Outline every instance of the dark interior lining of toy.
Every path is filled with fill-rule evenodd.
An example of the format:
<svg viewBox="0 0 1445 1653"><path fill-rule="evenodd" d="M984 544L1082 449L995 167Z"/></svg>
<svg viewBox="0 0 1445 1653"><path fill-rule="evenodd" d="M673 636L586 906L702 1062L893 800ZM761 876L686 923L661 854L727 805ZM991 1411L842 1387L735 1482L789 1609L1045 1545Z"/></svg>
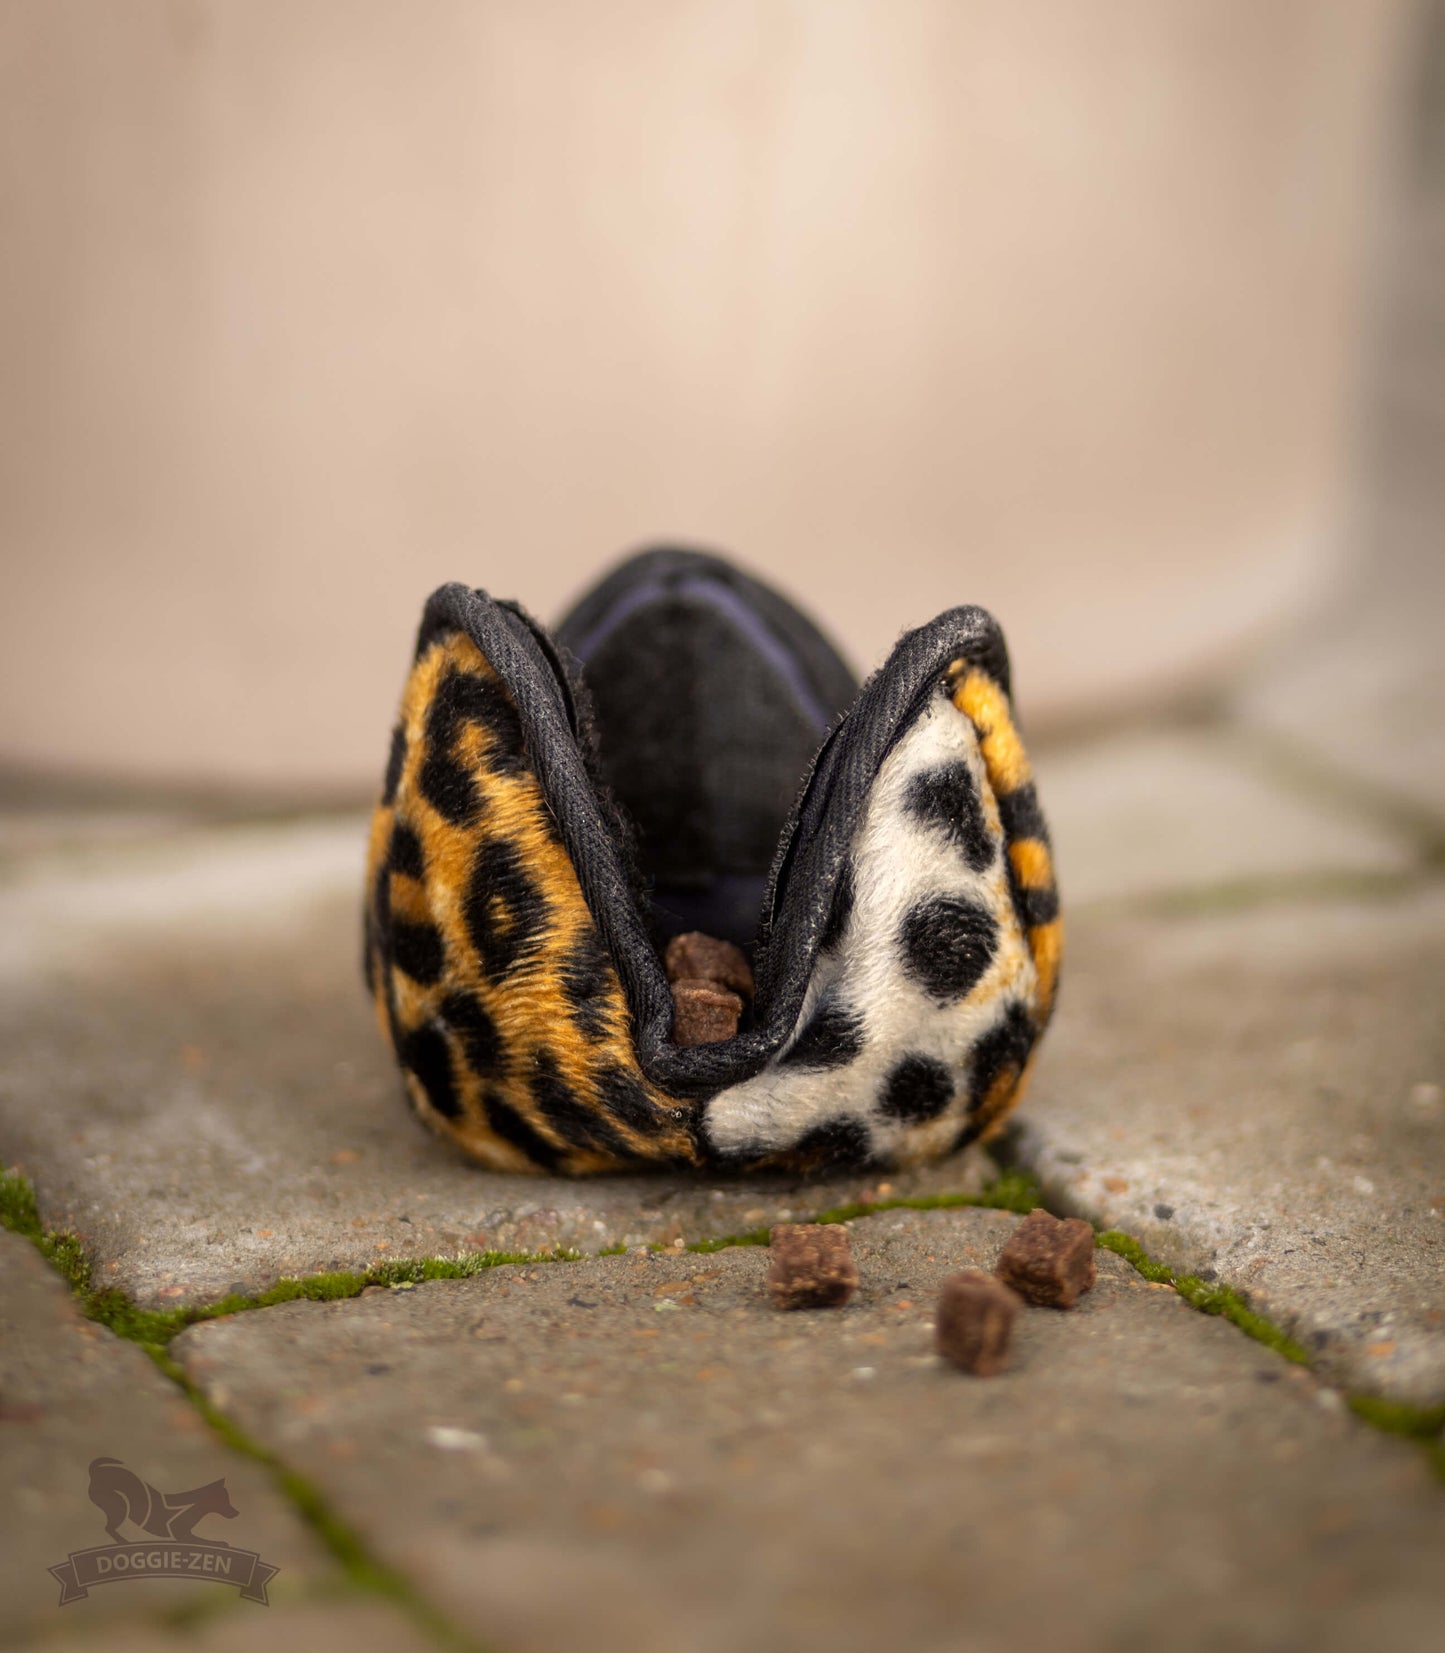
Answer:
<svg viewBox="0 0 1445 1653"><path fill-rule="evenodd" d="M856 695L858 684L832 646L795 610L789 637L764 615L760 587L718 560L697 553L660 551L636 559L611 581L610 601L591 601L556 627L557 638L580 666L597 728L600 775L636 830L636 854L648 897L650 929L659 947L676 934L697 929L733 942L752 955L776 846L816 750ZM775 614L783 601L768 592Z"/></svg>

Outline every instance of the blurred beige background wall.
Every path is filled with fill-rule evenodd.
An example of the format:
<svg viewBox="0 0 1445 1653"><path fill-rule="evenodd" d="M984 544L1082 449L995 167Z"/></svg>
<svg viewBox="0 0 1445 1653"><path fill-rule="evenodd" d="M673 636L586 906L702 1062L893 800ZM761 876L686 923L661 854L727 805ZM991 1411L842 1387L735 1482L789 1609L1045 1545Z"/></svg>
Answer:
<svg viewBox="0 0 1445 1653"><path fill-rule="evenodd" d="M1195 683L1328 582L1348 494L1353 384L1395 87L1414 15L1406 0L415 0L6 0L0 11L0 763L49 771L305 789L371 786L421 601L434 583L460 577L549 615L622 549L664 536L726 548L814 608L867 667L901 630L958 601L983 601L1005 621L1035 725Z"/></svg>

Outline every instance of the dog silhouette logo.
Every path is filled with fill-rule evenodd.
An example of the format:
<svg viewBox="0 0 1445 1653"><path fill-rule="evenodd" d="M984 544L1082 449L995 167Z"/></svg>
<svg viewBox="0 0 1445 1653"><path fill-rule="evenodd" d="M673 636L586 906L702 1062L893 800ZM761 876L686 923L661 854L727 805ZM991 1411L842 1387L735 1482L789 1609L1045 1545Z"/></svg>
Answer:
<svg viewBox="0 0 1445 1653"><path fill-rule="evenodd" d="M102 1456L89 1462L88 1500L101 1512L111 1544L71 1553L65 1561L48 1569L61 1585L60 1606L84 1598L92 1587L122 1579L143 1577L202 1578L235 1585L243 1598L267 1606L266 1586L279 1570L256 1553L219 1539L196 1535L197 1524L212 1517L229 1521L239 1516L222 1477L184 1491L164 1493L117 1458ZM121 1529L127 1525L142 1535L142 1541L127 1541Z"/></svg>
<svg viewBox="0 0 1445 1653"><path fill-rule="evenodd" d="M212 1515L230 1519L239 1515L227 1495L224 1478L185 1492L163 1494L118 1460L104 1457L93 1460L89 1467L89 1497L106 1518L106 1533L117 1543L123 1542L119 1527L127 1521L144 1532L160 1538L192 1539L197 1521ZM225 1543L213 1538L211 1543Z"/></svg>

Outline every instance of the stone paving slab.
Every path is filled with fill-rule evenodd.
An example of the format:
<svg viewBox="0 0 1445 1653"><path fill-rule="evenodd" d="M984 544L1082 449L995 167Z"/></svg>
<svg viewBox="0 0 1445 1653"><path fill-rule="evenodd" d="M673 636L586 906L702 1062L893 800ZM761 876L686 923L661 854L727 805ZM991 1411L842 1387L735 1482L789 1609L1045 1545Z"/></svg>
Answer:
<svg viewBox="0 0 1445 1653"><path fill-rule="evenodd" d="M97 1587L60 1610L60 1586L48 1570L71 1553L109 1544L104 1514L89 1500L89 1464L98 1457L116 1458L164 1493L193 1489L223 1478L236 1518L210 1516L197 1523L195 1537L252 1550L281 1571L268 1588L273 1601L293 1600L303 1588L336 1583L337 1567L256 1463L222 1447L190 1403L141 1350L81 1316L65 1283L26 1240L0 1230L0 1485L4 1502L0 1551L0 1644L43 1633L124 1635L129 1622L145 1614L213 1606L217 1583L139 1578ZM144 1533L129 1525L121 1529L127 1542L144 1541ZM238 1604L264 1616L260 1605Z"/></svg>
<svg viewBox="0 0 1445 1653"><path fill-rule="evenodd" d="M1434 1653L1445 1616L1445 1495L1416 1449L1366 1429L1309 1375L1102 1253L1099 1283L1076 1311L1025 1310L1010 1373L980 1381L943 1366L931 1351L931 1307L940 1280L960 1266L991 1266L1017 1219L999 1211L888 1212L850 1225L863 1286L843 1311L783 1314L768 1306L763 1250L637 1255L491 1271L477 1278L245 1313L188 1330L173 1351L218 1405L319 1483L379 1553L414 1576L467 1628L516 1653L585 1646L603 1653L775 1653L905 1646L920 1653L985 1653L1041 1644L1060 1651L1357 1649Z"/></svg>
<svg viewBox="0 0 1445 1653"><path fill-rule="evenodd" d="M438 1645L389 1604L377 1600L350 1602L328 1602L249 1611L239 1607L218 1617L169 1627L162 1623L110 1624L93 1634L43 1636L16 1648L15 1653L429 1653Z"/></svg>
<svg viewBox="0 0 1445 1653"><path fill-rule="evenodd" d="M35 1185L43 1221L83 1236L98 1279L151 1306L171 1307L266 1289L279 1277L471 1250L585 1249L726 1235L866 1196L977 1190L994 1172L981 1151L898 1175L724 1179L638 1175L581 1181L488 1174L427 1133L404 1106L394 1064L380 1037L359 979L357 845L342 827L326 824L211 836L0 889L0 1078L0 1161L22 1169Z"/></svg>
<svg viewBox="0 0 1445 1653"><path fill-rule="evenodd" d="M1405 873L1418 862L1411 837L1371 817L1369 810L1301 795L1226 730L1135 730L1037 756L1039 790L1048 815L1067 911L1094 902L1132 901L1159 895L1280 880Z"/></svg>
<svg viewBox="0 0 1445 1653"><path fill-rule="evenodd" d="M1050 1203L1134 1234L1160 1261L1231 1285L1308 1347L1325 1376L1346 1387L1425 1405L1445 1401L1445 907L1445 885L1372 903L1290 904L1181 921L1117 918L1073 925L1064 993L1027 1105L1018 1112L1013 1151L1040 1176Z"/></svg>

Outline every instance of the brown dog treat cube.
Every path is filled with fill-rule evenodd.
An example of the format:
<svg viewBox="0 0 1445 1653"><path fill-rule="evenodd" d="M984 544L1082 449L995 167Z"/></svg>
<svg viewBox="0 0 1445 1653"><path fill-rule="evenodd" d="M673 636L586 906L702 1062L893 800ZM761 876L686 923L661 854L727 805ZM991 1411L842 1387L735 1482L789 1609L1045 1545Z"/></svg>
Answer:
<svg viewBox="0 0 1445 1653"><path fill-rule="evenodd" d="M1021 1305L1020 1298L997 1278L978 1270L967 1270L947 1278L940 1289L935 1318L935 1338L938 1354L961 1369L978 1376L993 1376L1006 1368L1013 1326Z"/></svg>
<svg viewBox="0 0 1445 1653"><path fill-rule="evenodd" d="M1074 1305L1081 1294L1093 1286L1097 1277L1094 1231L1088 1222L1078 1218L1060 1219L1037 1207L1023 1220L1005 1246L995 1270L997 1277L1033 1304L1069 1309Z"/></svg>
<svg viewBox="0 0 1445 1653"><path fill-rule="evenodd" d="M847 1303L856 1291L859 1279L846 1228L840 1224L779 1224L771 1229L769 1287L774 1306L785 1310L838 1307Z"/></svg>
<svg viewBox="0 0 1445 1653"><path fill-rule="evenodd" d="M663 958L668 981L676 982L686 979L699 979L713 982L751 1000L754 984L753 974L742 949L731 943L697 931L674 936L668 944Z"/></svg>
<svg viewBox="0 0 1445 1653"><path fill-rule="evenodd" d="M682 979L671 984L674 1003L673 1042L679 1046L696 1046L730 1038L736 1034L743 1007L741 998L726 988L707 980Z"/></svg>

